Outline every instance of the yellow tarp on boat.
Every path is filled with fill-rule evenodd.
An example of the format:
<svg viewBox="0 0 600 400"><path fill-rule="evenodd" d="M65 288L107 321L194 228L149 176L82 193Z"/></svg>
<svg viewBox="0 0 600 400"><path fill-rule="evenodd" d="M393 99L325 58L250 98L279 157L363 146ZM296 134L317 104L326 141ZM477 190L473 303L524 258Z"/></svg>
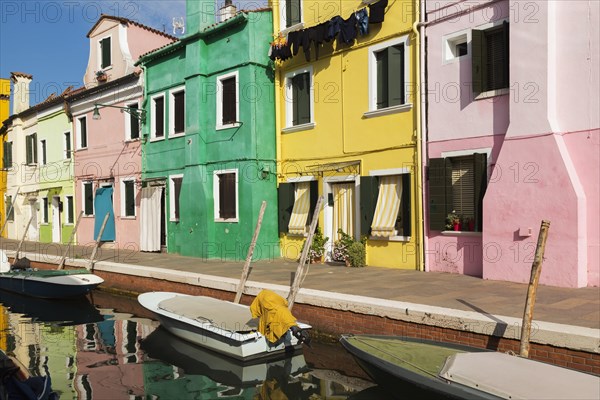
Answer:
<svg viewBox="0 0 600 400"><path fill-rule="evenodd" d="M296 319L288 309L288 304L287 300L275 293L269 290L262 290L253 301L250 307L253 318L259 318L259 324L258 331L262 334L272 343L277 342L292 326L296 325Z"/></svg>

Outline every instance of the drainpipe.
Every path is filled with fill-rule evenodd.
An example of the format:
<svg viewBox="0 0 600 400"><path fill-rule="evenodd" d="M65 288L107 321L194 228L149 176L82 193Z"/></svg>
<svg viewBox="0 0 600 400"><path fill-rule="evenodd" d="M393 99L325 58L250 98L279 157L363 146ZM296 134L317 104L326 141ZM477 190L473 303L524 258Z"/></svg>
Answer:
<svg viewBox="0 0 600 400"><path fill-rule="evenodd" d="M415 0L417 17L413 25L413 29L416 39L416 46L418 53L416 60L416 74L418 78L418 82L415 101L417 112L417 118L416 140L418 149L415 166L416 178L416 196L421 196L421 207L417 207L417 238L420 242L417 241L418 260L419 270L424 271L428 271L428 267L426 258L427 250L427 241L425 236L426 224L426 214L423 210L426 203L426 199L424 187L424 174L426 166L426 120L425 116L426 108L426 90L424 90L425 80L425 56L424 23L425 10L424 1L419 1Z"/></svg>

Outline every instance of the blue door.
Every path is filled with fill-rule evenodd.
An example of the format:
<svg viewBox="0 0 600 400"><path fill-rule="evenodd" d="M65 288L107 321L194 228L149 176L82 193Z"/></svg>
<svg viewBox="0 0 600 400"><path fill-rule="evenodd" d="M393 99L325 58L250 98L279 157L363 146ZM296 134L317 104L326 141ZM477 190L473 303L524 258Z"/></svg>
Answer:
<svg viewBox="0 0 600 400"><path fill-rule="evenodd" d="M95 213L94 240L97 238L104 219L107 213L109 213L109 217L101 238L101 241L115 241L115 228L113 206L113 187L102 187L97 189L94 201Z"/></svg>

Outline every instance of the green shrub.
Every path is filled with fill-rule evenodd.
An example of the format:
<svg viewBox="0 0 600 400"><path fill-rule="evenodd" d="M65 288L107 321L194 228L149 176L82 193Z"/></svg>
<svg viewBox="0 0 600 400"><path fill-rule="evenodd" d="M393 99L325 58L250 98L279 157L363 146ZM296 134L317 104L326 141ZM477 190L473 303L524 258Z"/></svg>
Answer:
<svg viewBox="0 0 600 400"><path fill-rule="evenodd" d="M347 259L351 267L364 267L366 264L366 253L365 246L362 242L354 241L348 246L347 251Z"/></svg>

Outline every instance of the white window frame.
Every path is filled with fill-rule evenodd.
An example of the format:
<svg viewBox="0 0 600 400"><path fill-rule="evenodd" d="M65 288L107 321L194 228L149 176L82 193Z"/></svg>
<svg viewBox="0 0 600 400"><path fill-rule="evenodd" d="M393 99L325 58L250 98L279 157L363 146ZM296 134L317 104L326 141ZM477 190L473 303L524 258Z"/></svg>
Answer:
<svg viewBox="0 0 600 400"><path fill-rule="evenodd" d="M167 134L167 127L165 126L165 118L168 117L165 112L166 102L166 97L164 93L159 93L161 94L156 94L150 97L151 119L151 126L150 137L151 141L159 141L164 140ZM155 100L161 97L163 98L163 130L164 133L162 137L156 137L156 121L155 104Z"/></svg>
<svg viewBox="0 0 600 400"><path fill-rule="evenodd" d="M26 165L33 166L38 165L39 163L39 157L35 157L37 152L38 154L39 152L39 148L35 148L40 146L38 142L37 133L35 132L25 136L26 142L26 155L25 159L26 161ZM37 143L33 143L30 147L31 151L32 152L31 157L27 153L27 142L29 142L34 135L35 137L35 142ZM30 158L31 162L27 162L28 157L29 158Z"/></svg>
<svg viewBox="0 0 600 400"><path fill-rule="evenodd" d="M169 178L169 221L174 222L180 221L180 218L176 218L175 213L175 190L174 179L181 178L183 183L184 174L178 174L174 175L170 175ZM181 213L181 206L179 210ZM180 197L181 199L181 192Z"/></svg>
<svg viewBox="0 0 600 400"><path fill-rule="evenodd" d="M72 159L72 152L73 148L72 137L72 133L69 131L63 133L63 158L64 160L68 160ZM67 146L67 134L68 136L68 140L69 146ZM67 150L70 148L72 150Z"/></svg>
<svg viewBox="0 0 600 400"><path fill-rule="evenodd" d="M121 219L135 219L137 216L137 212L135 204L135 178L131 177L126 178L122 178L120 183L121 199ZM125 186L126 182L133 182L133 186L134 192L133 191L134 198L133 196L134 204L134 215L126 215L126 190Z"/></svg>
<svg viewBox="0 0 600 400"><path fill-rule="evenodd" d="M214 215L214 221L217 222L235 223L239 222L239 174L238 169L226 169L224 170L218 170L213 172L213 183ZM229 174L234 172L235 176L235 194L236 198L235 211L235 218L231 218L227 219L220 218L220 210L219 206L220 202L220 197L219 184L220 180L219 176L225 174Z"/></svg>
<svg viewBox="0 0 600 400"><path fill-rule="evenodd" d="M300 22L289 27L286 27L287 23L286 10L286 0L280 0L279 3L280 27L280 32L285 33L305 28L304 27L304 19L303 12L304 8L303 6L304 0L299 0L300 8Z"/></svg>
<svg viewBox="0 0 600 400"><path fill-rule="evenodd" d="M48 197L46 196L41 199L42 206L40 212L41 210L41 224L44 225L49 225L49 219L50 221L49 212L49 208Z"/></svg>
<svg viewBox="0 0 600 400"><path fill-rule="evenodd" d="M406 35L368 47L368 67L369 95L368 112L364 113L364 117L372 117L410 110L413 104L409 103L410 95L409 85L411 84L410 75L410 58L411 50L409 44L409 37ZM404 93L405 97L404 104L389 107L381 109L377 109L377 74L376 53L388 48L400 44L404 45L404 64L405 68L404 73L404 83L406 87Z"/></svg>
<svg viewBox="0 0 600 400"><path fill-rule="evenodd" d="M77 117L77 148L78 150L87 149L89 145L89 136L87 130L87 116L80 116L82 117ZM82 145L82 121L85 121L86 131L86 145L84 148Z"/></svg>
<svg viewBox="0 0 600 400"><path fill-rule="evenodd" d="M369 176L375 177L392 176L410 174L411 172L410 168L391 168L393 169L372 170L369 172ZM396 242L408 242L411 240L411 236L404 236L396 235L388 237L383 238L369 235L369 240L374 240ZM402 211L402 203L401 201L399 213L403 212ZM402 191L406 190L403 186Z"/></svg>
<svg viewBox="0 0 600 400"><path fill-rule="evenodd" d="M75 211L74 196L72 195L66 195L65 198L65 206L64 210L63 210L65 214L64 217L64 225L74 225L75 217ZM73 220L69 222L69 211L68 213L69 201L72 205L73 210L73 214L72 216Z"/></svg>
<svg viewBox="0 0 600 400"><path fill-rule="evenodd" d="M309 129L313 129L316 125L315 121L314 82L313 66L308 66L297 70L291 71L285 75L285 103L286 125L282 132L286 133ZM310 87L309 91L310 99L310 122L305 124L297 125L293 126L293 101L292 78L302 73L308 73L310 77Z"/></svg>
<svg viewBox="0 0 600 400"><path fill-rule="evenodd" d="M230 73L218 76L216 80L217 85L216 106L216 130L226 129L231 128L239 127L241 123L237 122L236 123L222 125L223 108L223 92L222 81L234 77L235 79L235 87L236 97L235 101L236 105L236 120L240 120L239 111L239 71L235 71Z"/></svg>
<svg viewBox="0 0 600 400"><path fill-rule="evenodd" d="M107 35L102 37L98 38L97 47L97 70L100 71L107 71L111 69L112 69L113 63L113 58L112 51L114 46L114 42L112 36L113 35ZM109 66L102 68L102 49L101 42L107 38L111 39L110 40L111 52L111 62Z"/></svg>
<svg viewBox="0 0 600 400"><path fill-rule="evenodd" d="M125 141L135 141L140 140L141 134L141 127L142 123L138 120L137 114L131 114L127 112L123 112L124 116L125 116L124 120L125 128ZM139 122L140 130L138 138L132 138L131 131L131 118L136 118ZM131 102L124 103L124 107L129 107L133 105L137 105L139 111L141 106L139 101L133 101Z"/></svg>
<svg viewBox="0 0 600 400"><path fill-rule="evenodd" d="M168 120L169 118L168 127L168 137L178 137L185 136L185 119L186 121L185 105L187 101L185 88L185 84L169 90L169 111ZM175 133L175 95L182 92L184 93L184 131L180 133Z"/></svg>
<svg viewBox="0 0 600 400"><path fill-rule="evenodd" d="M442 37L442 58L443 64L452 63L464 57L469 57L471 54L471 30L469 29L450 34ZM456 45L460 44L465 43L467 44L467 54L462 56L458 56L455 51Z"/></svg>
<svg viewBox="0 0 600 400"><path fill-rule="evenodd" d="M39 142L39 151L40 161L40 165L46 165L47 163L47 140L42 138Z"/></svg>
<svg viewBox="0 0 600 400"><path fill-rule="evenodd" d="M81 185L82 191L82 197L81 195L82 202L82 206L83 216L86 217L93 217L95 214L95 207L94 202L95 198L94 187L93 181L82 181ZM92 196L92 214L86 214L85 200L85 185L87 184L91 184Z"/></svg>

